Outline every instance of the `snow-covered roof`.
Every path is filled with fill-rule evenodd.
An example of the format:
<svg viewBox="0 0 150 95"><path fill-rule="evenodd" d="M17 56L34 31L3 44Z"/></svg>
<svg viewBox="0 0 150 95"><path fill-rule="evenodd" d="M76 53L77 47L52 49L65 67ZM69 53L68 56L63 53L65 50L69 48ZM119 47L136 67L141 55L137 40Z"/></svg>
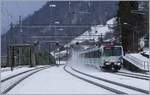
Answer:
<svg viewBox="0 0 150 95"><path fill-rule="evenodd" d="M110 24L111 25L116 23L116 17L113 17L113 18L107 21L106 24Z"/></svg>
<svg viewBox="0 0 150 95"><path fill-rule="evenodd" d="M79 43L86 41L87 40L95 39L93 40L98 41L98 37L99 39L100 35L103 35L103 38L105 34L109 32L110 32L114 31L109 27L111 26L107 25L108 24L112 24L111 25L115 23L116 18L115 17L107 21L107 24L106 25L99 25L91 26L91 30L90 31L88 30L84 32L84 33L79 36L75 38L69 43L64 46L66 47L68 45L72 45L76 43L76 42L80 42Z"/></svg>

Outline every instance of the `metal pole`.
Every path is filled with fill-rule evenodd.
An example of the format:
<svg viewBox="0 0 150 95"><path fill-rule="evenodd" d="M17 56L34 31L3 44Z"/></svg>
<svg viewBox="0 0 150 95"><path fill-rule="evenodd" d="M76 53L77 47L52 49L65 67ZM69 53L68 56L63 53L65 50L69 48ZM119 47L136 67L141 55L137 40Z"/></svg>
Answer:
<svg viewBox="0 0 150 95"><path fill-rule="evenodd" d="M133 31L133 46L132 49L134 53L134 29Z"/></svg>
<svg viewBox="0 0 150 95"><path fill-rule="evenodd" d="M144 70L145 68L145 60L144 62Z"/></svg>
<svg viewBox="0 0 150 95"><path fill-rule="evenodd" d="M59 62L58 67L60 64L60 48L59 51Z"/></svg>
<svg viewBox="0 0 150 95"><path fill-rule="evenodd" d="M19 20L20 30L21 36L20 34L21 38L21 43L23 43L23 39L22 34L23 30L22 29L22 18L23 17L19 16Z"/></svg>
<svg viewBox="0 0 150 95"><path fill-rule="evenodd" d="M54 50L54 55L55 63L56 61L56 55ZM56 64L57 64L58 63L56 63Z"/></svg>
<svg viewBox="0 0 150 95"><path fill-rule="evenodd" d="M21 60L22 62L21 58L22 60L22 49L23 48L19 47L19 64L17 65L21 65L22 64Z"/></svg>
<svg viewBox="0 0 150 95"><path fill-rule="evenodd" d="M101 40L101 45L103 42L103 37L102 32L100 36Z"/></svg>
<svg viewBox="0 0 150 95"><path fill-rule="evenodd" d="M49 44L49 54L50 56L51 48L51 44ZM51 60L49 55L49 62L50 64L50 60Z"/></svg>
<svg viewBox="0 0 150 95"><path fill-rule="evenodd" d="M21 37L20 41L22 42L20 42L22 45L23 41L22 31L23 33L22 28L22 18L23 17L19 16L19 21L20 29L19 33L20 31L20 39ZM22 63L22 48L19 47L19 64L17 65L21 65Z"/></svg>
<svg viewBox="0 0 150 95"><path fill-rule="evenodd" d="M31 47L29 48L30 60L30 67L32 64L32 58L31 51Z"/></svg>
<svg viewBox="0 0 150 95"><path fill-rule="evenodd" d="M69 49L68 51L69 47L67 47L67 65L68 63L69 57L68 59L69 55L69 53L68 55L69 51Z"/></svg>
<svg viewBox="0 0 150 95"><path fill-rule="evenodd" d="M14 47L11 47L11 60L12 58L11 63L11 71L13 71L14 65L15 64L14 61Z"/></svg>
<svg viewBox="0 0 150 95"><path fill-rule="evenodd" d="M12 55L13 51L12 53L12 47L10 47L10 59L9 63L10 61L11 71L13 71L13 53Z"/></svg>
<svg viewBox="0 0 150 95"><path fill-rule="evenodd" d="M51 51L51 45L49 43L49 55Z"/></svg>
<svg viewBox="0 0 150 95"><path fill-rule="evenodd" d="M71 12L70 8L71 2L69 0L69 24L71 24Z"/></svg>
<svg viewBox="0 0 150 95"><path fill-rule="evenodd" d="M9 54L10 56L9 51L9 46L7 44L7 61L6 66L9 66Z"/></svg>

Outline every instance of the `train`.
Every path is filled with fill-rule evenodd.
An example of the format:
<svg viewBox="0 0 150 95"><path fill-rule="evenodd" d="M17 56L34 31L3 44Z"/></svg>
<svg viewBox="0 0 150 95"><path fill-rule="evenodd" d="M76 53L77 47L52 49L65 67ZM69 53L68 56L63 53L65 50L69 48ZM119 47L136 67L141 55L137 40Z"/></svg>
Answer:
<svg viewBox="0 0 150 95"><path fill-rule="evenodd" d="M120 45L101 45L103 46L92 48L86 49L79 52L79 57L82 62L82 63L90 65L95 67L98 68L102 69L104 71L117 71L121 69L123 62L123 58L122 60L123 54L123 47Z"/></svg>

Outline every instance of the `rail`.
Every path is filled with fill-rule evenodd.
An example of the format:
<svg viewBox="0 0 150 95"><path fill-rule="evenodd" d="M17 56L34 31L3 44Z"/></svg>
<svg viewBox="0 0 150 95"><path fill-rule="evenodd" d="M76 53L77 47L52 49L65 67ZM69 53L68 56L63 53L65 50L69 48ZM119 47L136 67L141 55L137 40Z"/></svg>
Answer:
<svg viewBox="0 0 150 95"><path fill-rule="evenodd" d="M128 94L121 91L115 89L104 85L102 84L100 84L96 82L90 80L79 76L75 74L74 74L65 68L67 67L65 65L64 68L65 71L73 76L78 78L91 84L95 85L99 87L101 87L112 92L116 93L117 94L122 94L120 95Z"/></svg>
<svg viewBox="0 0 150 95"><path fill-rule="evenodd" d="M3 84L4 88L2 89L1 90L2 93L0 94L6 94L8 92L18 84L22 81L35 73L50 67L47 66L45 67L40 67L35 69L29 70L25 72L20 73L9 77L5 79L1 80L1 87ZM14 80L14 78L18 78L17 79L16 81L11 81L11 79ZM10 86L4 85L10 83L11 82Z"/></svg>
<svg viewBox="0 0 150 95"><path fill-rule="evenodd" d="M104 81L110 83L120 86L130 89L140 92L147 94L149 94L149 91L135 87L134 87L124 84L112 81L98 77L88 74L82 72L73 68L72 67L73 70L79 73L93 78Z"/></svg>

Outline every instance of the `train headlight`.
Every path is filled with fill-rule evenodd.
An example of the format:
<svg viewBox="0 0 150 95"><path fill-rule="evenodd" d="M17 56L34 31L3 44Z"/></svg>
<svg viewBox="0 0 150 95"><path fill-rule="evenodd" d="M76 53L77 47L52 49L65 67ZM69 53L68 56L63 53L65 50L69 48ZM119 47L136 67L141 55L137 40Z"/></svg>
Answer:
<svg viewBox="0 0 150 95"><path fill-rule="evenodd" d="M114 65L118 65L119 64L115 62Z"/></svg>
<svg viewBox="0 0 150 95"><path fill-rule="evenodd" d="M118 64L117 62L117 65L121 65L120 61Z"/></svg>
<svg viewBox="0 0 150 95"><path fill-rule="evenodd" d="M108 65L112 64L109 62L104 63L107 65Z"/></svg>

